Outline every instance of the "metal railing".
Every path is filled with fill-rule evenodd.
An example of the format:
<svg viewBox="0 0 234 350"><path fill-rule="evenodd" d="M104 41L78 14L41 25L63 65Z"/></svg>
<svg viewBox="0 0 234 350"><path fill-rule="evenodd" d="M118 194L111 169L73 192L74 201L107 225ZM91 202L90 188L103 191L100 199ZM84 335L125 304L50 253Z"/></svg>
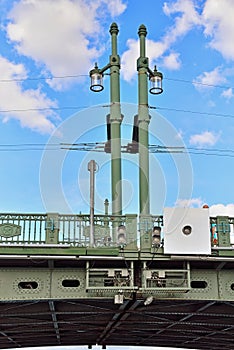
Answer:
<svg viewBox="0 0 234 350"><path fill-rule="evenodd" d="M111 215L94 215L94 226L91 233L90 220L90 215L70 215L53 213L41 214L26 214L2 213L0 216L0 244L65 244L82 247L89 247L91 234L92 234L94 239L93 247L115 247L119 245L125 246L130 245L137 246L137 215L109 216Z"/></svg>
<svg viewBox="0 0 234 350"><path fill-rule="evenodd" d="M152 245L152 233L155 228L160 228L161 236L163 240L163 216L150 216L145 219L138 221L137 215L131 214L118 216L106 215L94 215L94 220L93 231L91 231L90 219L90 215L84 214L66 214L50 213L40 214L4 213L0 213L0 245L13 244L24 244L28 245L37 244L65 244L69 246L85 247L89 247L92 240L94 242L93 247L104 247L129 246L135 249L139 248L140 244L140 235L145 232L149 236L146 236L146 243L150 248ZM233 245L234 237L234 218L230 217L223 217L210 217L210 221L211 243L212 247L220 246L227 247ZM93 235L93 240L89 239Z"/></svg>
<svg viewBox="0 0 234 350"><path fill-rule="evenodd" d="M41 244L46 242L46 220L47 214L22 214L6 213L2 213L0 216L0 244L9 243L23 243L28 244L37 243L41 243Z"/></svg>

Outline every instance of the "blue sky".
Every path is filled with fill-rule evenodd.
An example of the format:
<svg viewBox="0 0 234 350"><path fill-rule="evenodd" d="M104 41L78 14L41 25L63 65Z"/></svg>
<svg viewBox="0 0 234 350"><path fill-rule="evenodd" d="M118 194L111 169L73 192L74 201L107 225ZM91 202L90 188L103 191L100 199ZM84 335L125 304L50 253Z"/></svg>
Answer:
<svg viewBox="0 0 234 350"><path fill-rule="evenodd" d="M150 143L167 147L184 147L188 154L154 153L150 157L151 214L161 214L165 206L190 206L199 207L206 203L210 206L211 215L223 214L234 216L233 158L234 154L234 64L234 4L232 0L146 0L144 4L131 0L48 0L44 1L32 0L0 1L1 6L0 49L0 115L1 198L0 211L33 212L58 211L88 212L89 180L87 166L89 159L95 159L99 166L96 176L96 212L103 212L103 200L110 197L110 156L104 153L84 152L61 150L60 143L102 142L106 141L105 117L109 110L109 75L104 76L105 90L99 94L90 92L89 72L97 61L100 68L108 63L111 48L109 30L110 24L114 21L119 25L118 48L121 59L121 98L124 117L122 128L123 145L131 140L133 115L137 113L137 83L136 60L139 56L138 27L143 23L147 28L147 54L152 70L155 65L164 75L163 85L164 93L158 96L149 95L149 102L151 115L150 132ZM138 213L138 196L137 155L123 154L124 212Z"/></svg>
<svg viewBox="0 0 234 350"><path fill-rule="evenodd" d="M122 131L124 144L130 141L133 117L137 112L137 83L136 60L139 56L138 27L143 23L147 28L147 54L152 70L155 64L164 75L162 95L149 97L150 112L151 116L150 131L150 143L167 147L184 147L188 153L171 153L151 154L150 161L151 214L161 214L164 206L188 206L199 207L208 202L211 215L225 215L234 216L234 188L233 184L234 138L234 4L233 0L147 0L143 2L131 0L0 0L1 9L0 16L0 148L1 166L0 181L1 201L0 212L34 212L57 211L88 212L89 180L87 166L89 159L95 159L99 166L96 176L96 211L102 211L104 198L110 198L110 156L103 153L67 151L61 149L60 143L102 142L106 141L105 117L108 113L109 95L109 75L104 78L105 90L99 94L92 93L89 88L89 72L97 61L100 68L108 63L111 48L109 30L110 24L114 21L119 25L118 48L121 59L121 98L124 117ZM137 155L123 155L124 203L124 212L138 213L138 198Z"/></svg>

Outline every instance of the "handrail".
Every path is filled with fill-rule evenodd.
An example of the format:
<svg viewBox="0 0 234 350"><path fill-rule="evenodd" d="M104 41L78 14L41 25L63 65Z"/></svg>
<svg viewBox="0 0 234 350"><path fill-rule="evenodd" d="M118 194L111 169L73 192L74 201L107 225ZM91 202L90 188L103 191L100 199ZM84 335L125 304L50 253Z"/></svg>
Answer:
<svg viewBox="0 0 234 350"><path fill-rule="evenodd" d="M39 244L48 247L63 247L67 246L84 247L90 247L90 214L84 214L33 213L0 213L0 247L23 245L32 247L33 245L37 246ZM140 238L144 232L150 233L155 226L161 227L163 236L163 215L150 215L146 217L138 217L137 214L115 215L110 215L94 214L94 248L115 247L122 246L122 248L126 246L137 250L140 241L148 245L147 241L145 243ZM217 247L231 247L230 235L233 234L234 222L234 217L219 216L210 218L211 243L212 248ZM120 241L120 232L122 236Z"/></svg>

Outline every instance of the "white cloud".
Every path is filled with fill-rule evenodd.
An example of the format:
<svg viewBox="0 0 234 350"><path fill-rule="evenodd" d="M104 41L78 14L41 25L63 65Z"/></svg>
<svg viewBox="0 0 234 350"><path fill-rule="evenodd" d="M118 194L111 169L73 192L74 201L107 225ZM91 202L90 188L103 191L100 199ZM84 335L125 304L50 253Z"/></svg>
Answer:
<svg viewBox="0 0 234 350"><path fill-rule="evenodd" d="M0 56L0 71L1 79L6 80L12 80L7 82L2 82L0 85L0 114L4 123L11 119L15 119L19 121L22 127L26 127L41 133L51 133L54 129L54 124L49 119L49 117L57 117L52 111L47 110L43 111L35 110L33 109L45 109L53 107L56 107L56 103L45 96L39 89L35 90L30 89L26 90L23 89L21 83L16 79L25 79L27 75L25 68L22 64L15 64ZM13 110L26 109L31 111L17 112ZM1 113L1 110L11 110L11 112Z"/></svg>
<svg viewBox="0 0 234 350"><path fill-rule="evenodd" d="M112 17L121 15L125 10L127 6L128 5L124 4L121 0L102 0L101 2L105 3L106 4L109 11Z"/></svg>
<svg viewBox="0 0 234 350"><path fill-rule="evenodd" d="M170 53L168 56L164 57L163 62L164 67L171 70L178 70L180 68L181 64L181 62L179 58L179 53Z"/></svg>
<svg viewBox="0 0 234 350"><path fill-rule="evenodd" d="M136 61L139 56L139 51L138 47L139 45L138 41L131 39L130 38L127 42L128 50L124 52L121 58L121 70L123 78L127 81L130 81L136 74L136 69L134 65L135 64L130 64L130 62L136 62Z"/></svg>
<svg viewBox="0 0 234 350"><path fill-rule="evenodd" d="M121 14L124 10L126 6L121 0L116 1L112 0L85 1L81 0L74 1L72 0L48 0L44 1L32 0L19 0L13 7L9 15L9 22L6 29L9 40L14 43L16 48L19 53L31 58L54 76L87 74L92 65L92 61L98 57L102 51L102 45L98 44L98 37L102 33L100 23L98 19L98 11L103 5L112 16ZM60 89L65 88L69 80L56 79L50 82L54 88ZM74 82L74 78L70 81Z"/></svg>
<svg viewBox="0 0 234 350"><path fill-rule="evenodd" d="M232 203L226 205L222 204L217 204L210 206L209 210L210 214L210 216L225 216L234 217L234 204Z"/></svg>
<svg viewBox="0 0 234 350"><path fill-rule="evenodd" d="M179 199L177 200L175 206L176 204L176 207L188 208L189 207L196 207L201 208L203 203L202 199L200 198L193 198L191 199Z"/></svg>
<svg viewBox="0 0 234 350"><path fill-rule="evenodd" d="M176 2L170 3L165 2L163 7L164 13L168 16L172 14L179 13L179 15L175 19L175 25L170 28L164 40L169 43L173 43L179 37L183 36L188 32L196 25L201 25L201 19L199 14L197 11L193 0L177 0Z"/></svg>
<svg viewBox="0 0 234 350"><path fill-rule="evenodd" d="M229 89L224 90L221 95L223 97L227 99L228 100L232 99L234 97L233 90L232 88L227 88Z"/></svg>
<svg viewBox="0 0 234 350"><path fill-rule="evenodd" d="M140 54L139 49L139 41L137 40L129 39L127 42L128 50L123 53L121 60L121 68L123 76L123 77L126 81L130 81L133 77L137 75L135 65L131 63L136 61ZM148 53L147 55L152 59L150 60L155 60L162 55L166 49L165 44L160 42L155 42L151 40L146 40L147 51Z"/></svg>
<svg viewBox="0 0 234 350"><path fill-rule="evenodd" d="M176 0L178 1L165 2L163 6L163 10L166 16L173 16L174 24L168 28L165 34L160 41L147 41L147 55L151 61L161 60L163 65L170 69L179 69L181 64L179 57L172 53L167 54L167 51L171 50L174 43L180 38L184 36L195 27L199 27L204 29L204 33L209 41L209 46L220 52L224 58L234 60L234 46L232 42L234 35L234 0L205 0L202 13L200 15L196 5L200 3L193 0ZM128 49L123 55L123 64L124 78L129 81L133 78L135 71L128 62L136 61L138 54L138 40L128 40ZM194 81L202 83L208 85L224 83L227 79L221 75L217 76L222 68L218 67L211 72L205 72ZM199 89L199 84L195 86Z"/></svg>
<svg viewBox="0 0 234 350"><path fill-rule="evenodd" d="M209 207L209 215L212 217L221 216L225 216L234 217L234 204L232 203L226 205L222 204L218 204L212 205ZM190 199L181 199L177 200L176 205L178 207L186 208L189 207L195 207L202 208L204 204L205 205L204 201L200 198L194 198Z"/></svg>
<svg viewBox="0 0 234 350"><path fill-rule="evenodd" d="M164 3L163 11L167 16L178 14L175 19L175 24L169 28L161 41L146 40L147 54L146 54L149 58L152 65L158 60L162 59L162 65L167 66L168 69L178 69L181 63L179 59L179 53L171 53L164 55L179 38L185 35L195 26L200 24L201 20L199 15L192 0L177 0L176 2L170 3ZM135 62L139 56L139 44L138 40L129 39L127 43L128 49L122 56L122 66L123 76L125 80L130 81L136 74L135 68L132 62Z"/></svg>
<svg viewBox="0 0 234 350"><path fill-rule="evenodd" d="M206 0L202 15L203 20L203 24L205 28L204 33L209 37L211 37L210 46L218 51L222 54L224 58L234 60L234 48L233 44L234 30L234 4L233 0Z"/></svg>
<svg viewBox="0 0 234 350"><path fill-rule="evenodd" d="M193 83L197 90L201 90L204 91L204 89L210 89L214 87L216 85L221 84L226 82L226 78L225 77L222 73L222 68L219 66L217 67L211 71L207 72L205 72L200 75L195 79L194 78Z"/></svg>
<svg viewBox="0 0 234 350"><path fill-rule="evenodd" d="M206 131L200 134L196 134L191 136L189 141L191 145L195 145L200 147L205 145L212 146L217 142L220 136L219 134L215 134L215 133L208 131Z"/></svg>

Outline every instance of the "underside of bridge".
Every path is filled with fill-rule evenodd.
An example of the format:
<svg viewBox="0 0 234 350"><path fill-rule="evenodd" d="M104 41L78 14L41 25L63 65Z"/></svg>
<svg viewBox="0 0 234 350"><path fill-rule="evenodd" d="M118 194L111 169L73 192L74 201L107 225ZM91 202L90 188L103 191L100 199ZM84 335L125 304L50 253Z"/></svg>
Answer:
<svg viewBox="0 0 234 350"><path fill-rule="evenodd" d="M116 288L110 282L114 271L123 271L128 262L124 261L101 260L93 258L88 263L95 267L95 280L98 285L98 270L102 271L108 268L109 276L105 274L105 288L87 290L84 284L87 262L77 260L42 258L36 257L32 258L0 259L1 300L0 305L0 349L22 347L84 345L90 347L97 344L104 347L112 345L119 346L144 346L218 350L222 348L228 350L234 349L234 303L230 297L225 298L225 285L229 286L229 290L233 293L230 284L233 278L233 262L211 262L195 261L190 263L192 289L184 290L171 289L159 284L155 290L144 291L125 289ZM156 266L166 271L168 266L178 273L181 261L163 261L149 262L148 267L155 271ZM141 263L134 261L135 275L139 275ZM219 282L222 299L217 293ZM205 281L209 286L202 285L200 281ZM184 282L178 279L179 284Z"/></svg>
<svg viewBox="0 0 234 350"><path fill-rule="evenodd" d="M120 345L154 346L196 349L234 349L234 302L168 300L155 300L149 305L145 306L142 299L126 299L122 305L115 305L111 299L85 299L77 300L58 300L0 303L0 348L15 348L19 347L69 345Z"/></svg>

